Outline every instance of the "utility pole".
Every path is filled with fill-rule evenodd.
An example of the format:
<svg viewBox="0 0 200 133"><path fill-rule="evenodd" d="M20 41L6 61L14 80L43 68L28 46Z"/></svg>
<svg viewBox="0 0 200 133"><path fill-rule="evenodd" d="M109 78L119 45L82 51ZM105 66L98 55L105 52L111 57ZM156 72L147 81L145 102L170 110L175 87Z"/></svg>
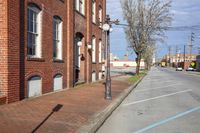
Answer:
<svg viewBox="0 0 200 133"><path fill-rule="evenodd" d="M194 33L192 31L190 38L189 48L190 58L189 60L192 61L192 50L193 44L192 43L194 40Z"/></svg>
<svg viewBox="0 0 200 133"><path fill-rule="evenodd" d="M186 54L186 45L184 45L184 66L183 66L185 70L185 65L186 59L185 61L186 56L185 58Z"/></svg>
<svg viewBox="0 0 200 133"><path fill-rule="evenodd" d="M169 65L171 68L171 47L170 45L168 49L169 51Z"/></svg>
<svg viewBox="0 0 200 133"><path fill-rule="evenodd" d="M198 48L198 53L200 56L200 45Z"/></svg>
<svg viewBox="0 0 200 133"><path fill-rule="evenodd" d="M178 67L178 46L176 44L176 67Z"/></svg>

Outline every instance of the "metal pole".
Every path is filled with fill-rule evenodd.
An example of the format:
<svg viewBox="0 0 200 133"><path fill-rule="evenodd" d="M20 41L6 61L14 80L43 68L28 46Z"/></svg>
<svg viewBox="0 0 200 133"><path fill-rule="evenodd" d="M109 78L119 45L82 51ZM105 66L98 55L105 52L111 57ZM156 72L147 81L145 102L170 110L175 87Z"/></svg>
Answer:
<svg viewBox="0 0 200 133"><path fill-rule="evenodd" d="M186 45L184 45L184 68L182 69L185 69L185 63L186 59L185 61L186 51Z"/></svg>
<svg viewBox="0 0 200 133"><path fill-rule="evenodd" d="M178 67L178 46L176 44L176 67Z"/></svg>
<svg viewBox="0 0 200 133"><path fill-rule="evenodd" d="M106 79L105 94L105 99L107 100L111 100L112 99L111 92L111 84L110 69L110 32L108 29L107 34L107 66L106 75Z"/></svg>
<svg viewBox="0 0 200 133"><path fill-rule="evenodd" d="M169 46L169 65L171 68L171 46Z"/></svg>

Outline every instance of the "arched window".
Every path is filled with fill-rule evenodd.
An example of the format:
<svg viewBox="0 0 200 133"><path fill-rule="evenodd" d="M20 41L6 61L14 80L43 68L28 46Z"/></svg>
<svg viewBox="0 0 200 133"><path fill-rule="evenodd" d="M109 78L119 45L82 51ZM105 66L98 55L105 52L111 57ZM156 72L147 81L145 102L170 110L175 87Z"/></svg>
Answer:
<svg viewBox="0 0 200 133"><path fill-rule="evenodd" d="M60 74L58 74L54 76L53 83L53 90L56 91L63 89L63 76Z"/></svg>
<svg viewBox="0 0 200 133"><path fill-rule="evenodd" d="M96 61L96 39L94 35L92 38L92 62L95 63Z"/></svg>
<svg viewBox="0 0 200 133"><path fill-rule="evenodd" d="M62 35L63 31L62 26L62 21L60 17L56 16L54 16L53 19L53 55L54 59L57 59L62 60Z"/></svg>
<svg viewBox="0 0 200 133"><path fill-rule="evenodd" d="M42 24L41 15L41 10L34 4L29 4L28 7L28 43L27 54L31 57L41 57L41 22Z"/></svg>
<svg viewBox="0 0 200 133"><path fill-rule="evenodd" d="M99 71L99 80L101 80L103 75L102 71Z"/></svg>
<svg viewBox="0 0 200 133"><path fill-rule="evenodd" d="M96 82L96 72L94 70L92 73L92 82Z"/></svg>
<svg viewBox="0 0 200 133"><path fill-rule="evenodd" d="M32 97L41 95L42 93L42 80L40 76L31 76L33 77L29 78L28 83L28 97Z"/></svg>

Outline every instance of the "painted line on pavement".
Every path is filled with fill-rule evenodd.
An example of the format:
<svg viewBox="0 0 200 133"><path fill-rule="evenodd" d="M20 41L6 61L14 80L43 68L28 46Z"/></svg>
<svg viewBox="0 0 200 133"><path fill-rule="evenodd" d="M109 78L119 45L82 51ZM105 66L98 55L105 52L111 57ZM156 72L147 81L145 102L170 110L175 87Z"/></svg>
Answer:
<svg viewBox="0 0 200 133"><path fill-rule="evenodd" d="M176 119L184 116L189 114L190 113L200 110L200 106L198 106L193 108L192 108L184 112L180 113L176 115L160 121L150 125L146 127L134 132L135 133L141 133L151 129L157 127L166 123L172 121Z"/></svg>
<svg viewBox="0 0 200 133"><path fill-rule="evenodd" d="M176 84L167 85L167 86L158 87L150 89L145 89L139 90L135 90L135 92L142 92L147 91L160 89L172 86L177 85L182 85L180 83L176 83Z"/></svg>
<svg viewBox="0 0 200 133"><path fill-rule="evenodd" d="M181 91L173 93L167 94L168 95L163 95L151 98L137 101L130 103L122 105L124 106L134 105L135 104L144 102L157 99L171 96L179 94L184 93L191 91L192 91L192 89L188 89L188 90Z"/></svg>

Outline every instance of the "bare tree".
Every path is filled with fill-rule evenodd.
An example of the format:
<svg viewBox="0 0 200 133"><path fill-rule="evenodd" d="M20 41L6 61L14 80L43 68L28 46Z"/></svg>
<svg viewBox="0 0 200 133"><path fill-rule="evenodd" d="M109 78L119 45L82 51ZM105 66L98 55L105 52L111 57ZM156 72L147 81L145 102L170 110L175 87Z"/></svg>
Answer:
<svg viewBox="0 0 200 133"><path fill-rule="evenodd" d="M140 67L140 63L142 56L146 52L148 51L147 48L153 44L149 42L159 41L163 40L165 31L167 30L167 28L170 24L172 19L172 15L170 13L171 1L163 2L160 1L162 0L145 0L147 1L141 0L121 0L121 7L122 5L124 19L127 21L128 25L125 29L126 36L129 43L129 48L131 48L135 53L137 57L137 62L136 73L139 74Z"/></svg>
<svg viewBox="0 0 200 133"><path fill-rule="evenodd" d="M143 60L144 58L145 65L145 69L148 70L150 69L153 62L153 57L155 53L155 45L151 45L153 46L148 46L142 56Z"/></svg>

